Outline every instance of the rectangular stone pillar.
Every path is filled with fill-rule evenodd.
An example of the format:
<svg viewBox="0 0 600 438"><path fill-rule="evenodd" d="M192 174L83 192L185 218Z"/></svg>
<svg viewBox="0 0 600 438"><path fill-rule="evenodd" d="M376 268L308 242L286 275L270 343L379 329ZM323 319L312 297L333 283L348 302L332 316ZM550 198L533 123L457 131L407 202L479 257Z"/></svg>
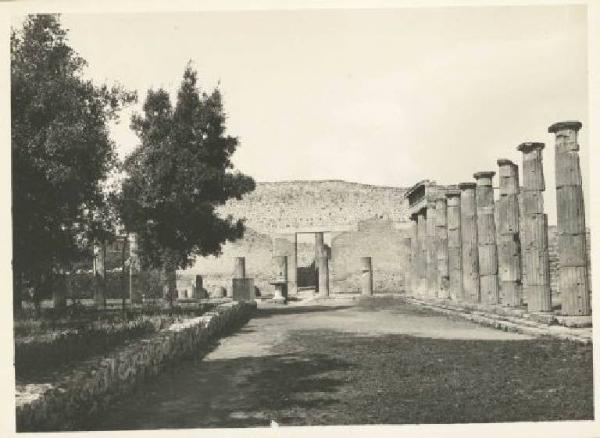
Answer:
<svg viewBox="0 0 600 438"><path fill-rule="evenodd" d="M273 301L285 303L287 301L289 280L288 275L288 257L284 255L278 255L273 257L275 263L276 269L276 275L275 280L273 284L275 288L273 299Z"/></svg>
<svg viewBox="0 0 600 438"><path fill-rule="evenodd" d="M558 248L559 258L559 291L561 295L561 314L573 316L591 315L590 291L588 279L585 212L579 156L578 132L583 125L577 121L567 121L554 124L548 128L549 133L555 133L555 152Z"/></svg>
<svg viewBox="0 0 600 438"><path fill-rule="evenodd" d="M461 203L460 207L461 215L461 238L462 260L462 278L464 297L466 301L474 303L480 302L479 262L478 253L477 217L476 208L476 184L471 182L467 182L459 184L461 192Z"/></svg>
<svg viewBox="0 0 600 438"><path fill-rule="evenodd" d="M193 298L200 299L208 298L208 295L205 290L203 286L203 278L200 274L195 276L195 281L193 287Z"/></svg>
<svg viewBox="0 0 600 438"><path fill-rule="evenodd" d="M542 151L545 145L537 142L528 142L520 144L517 149L523 153L523 188L521 193L523 210L521 229L522 261L525 279L524 290L529 312L548 312L552 310L550 289L547 226L547 218L544 212L543 192L545 188L542 159Z"/></svg>
<svg viewBox="0 0 600 438"><path fill-rule="evenodd" d="M317 261L318 265L318 278L319 296L324 297L329 297L329 273L328 258L326 253L321 253Z"/></svg>
<svg viewBox="0 0 600 438"><path fill-rule="evenodd" d="M411 246L409 270L410 274L410 282L408 286L409 290L408 294L412 296L416 295L418 284L417 262L418 252L419 251L417 239L418 230L417 217L415 216L411 216L410 226Z"/></svg>
<svg viewBox="0 0 600 438"><path fill-rule="evenodd" d="M105 267L106 251L106 245L102 242L94 242L93 249L94 294L94 302L96 307L102 308L106 306L106 271Z"/></svg>
<svg viewBox="0 0 600 438"><path fill-rule="evenodd" d="M417 292L419 296L425 296L427 288L427 282L426 278L427 272L427 248L426 244L427 240L427 233L426 210L424 209L417 213L418 234L417 232L418 250L417 267L418 287Z"/></svg>
<svg viewBox="0 0 600 438"><path fill-rule="evenodd" d="M449 299L449 263L448 240L447 217L447 203L445 195L441 194L436 200L436 205L435 209L436 215L436 231L435 229L436 238L437 272L438 298Z"/></svg>
<svg viewBox="0 0 600 438"><path fill-rule="evenodd" d="M319 268L320 258L326 253L324 245L324 232L314 232L315 242L315 255L314 259L315 263L315 292L319 292L320 288L319 284L320 280Z"/></svg>
<svg viewBox="0 0 600 438"><path fill-rule="evenodd" d="M361 257L361 294L365 296L373 296L373 285L372 262L371 257Z"/></svg>
<svg viewBox="0 0 600 438"><path fill-rule="evenodd" d="M476 180L477 229L478 241L478 252L480 283L480 292L481 302L485 304L499 304L498 271L498 261L497 257L494 196L492 183L495 172L490 171L488 172L478 172L473 175Z"/></svg>
<svg viewBox="0 0 600 438"><path fill-rule="evenodd" d="M235 257L234 270L232 278L237 279L242 279L246 278L245 269L245 257Z"/></svg>
<svg viewBox="0 0 600 438"><path fill-rule="evenodd" d="M498 268L500 284L500 300L503 305L515 307L522 305L521 245L520 240L519 213L519 206L518 197L520 188L519 183L518 166L509 160L501 159L497 161L499 169L498 231Z"/></svg>
<svg viewBox="0 0 600 438"><path fill-rule="evenodd" d="M438 278L437 269L436 237L435 235L436 221L435 202L432 200L427 202L426 225L426 284L427 290L426 295L429 297L437 297L438 284L437 283Z"/></svg>
<svg viewBox="0 0 600 438"><path fill-rule="evenodd" d="M464 299L462 283L462 259L461 224L460 191L450 191L445 194L447 201L447 217L448 239L448 255L449 277L449 291L451 299L460 301Z"/></svg>
<svg viewBox="0 0 600 438"><path fill-rule="evenodd" d="M291 233L289 234L280 234L273 238L273 257L282 256L287 256L287 263L286 261L287 270L288 292L292 294L297 293L297 233Z"/></svg>
<svg viewBox="0 0 600 438"><path fill-rule="evenodd" d="M129 235L129 295L131 304L138 304L142 302L141 266L138 251L137 235L134 232Z"/></svg>

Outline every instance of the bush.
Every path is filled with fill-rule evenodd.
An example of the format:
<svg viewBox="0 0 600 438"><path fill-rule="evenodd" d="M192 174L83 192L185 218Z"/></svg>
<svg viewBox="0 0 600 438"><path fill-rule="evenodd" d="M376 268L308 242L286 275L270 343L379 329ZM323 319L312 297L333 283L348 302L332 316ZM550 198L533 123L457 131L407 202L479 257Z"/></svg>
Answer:
<svg viewBox="0 0 600 438"><path fill-rule="evenodd" d="M69 306L66 312L60 313L52 311L46 311L41 319L24 318L15 321L15 368L17 378L29 379L37 375L49 373L62 366L100 354L104 354L122 344L149 335L183 319L200 315L215 306L206 304L167 309L157 304L132 309L111 311L104 311L74 306Z"/></svg>

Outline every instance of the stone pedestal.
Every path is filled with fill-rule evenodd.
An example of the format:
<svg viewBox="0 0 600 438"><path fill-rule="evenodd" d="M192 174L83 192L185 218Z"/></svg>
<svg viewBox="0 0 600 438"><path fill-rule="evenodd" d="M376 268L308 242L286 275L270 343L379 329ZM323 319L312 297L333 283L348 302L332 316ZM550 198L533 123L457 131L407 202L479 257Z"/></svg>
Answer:
<svg viewBox="0 0 600 438"><path fill-rule="evenodd" d="M577 121L567 121L554 124L548 128L549 133L555 133L555 155L557 210L557 221L559 264L559 291L561 295L562 306L561 314L572 316L583 316L591 314L590 291L588 279L585 212L579 156L578 132L583 125Z"/></svg>

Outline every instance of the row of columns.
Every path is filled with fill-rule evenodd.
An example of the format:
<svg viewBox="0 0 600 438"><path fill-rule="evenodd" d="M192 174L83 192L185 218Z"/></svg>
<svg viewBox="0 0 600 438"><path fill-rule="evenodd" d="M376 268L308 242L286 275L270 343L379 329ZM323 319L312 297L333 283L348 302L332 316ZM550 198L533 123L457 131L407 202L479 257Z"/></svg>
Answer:
<svg viewBox="0 0 600 438"><path fill-rule="evenodd" d="M544 143L526 142L516 148L522 153L523 181L520 187L518 166L508 159L498 159L499 193L498 201L494 202L493 171L474 173L475 182L465 182L427 196L424 207L411 217L411 269L410 284L416 294L468 302L517 306L525 299L530 312L552 312L548 242L548 218L544 211L543 193L545 189L542 154ZM555 135L558 251L559 255L559 287L562 298L562 313L566 315L587 315L591 313L588 280L585 217L577 138L581 122L561 122L551 126L548 130Z"/></svg>

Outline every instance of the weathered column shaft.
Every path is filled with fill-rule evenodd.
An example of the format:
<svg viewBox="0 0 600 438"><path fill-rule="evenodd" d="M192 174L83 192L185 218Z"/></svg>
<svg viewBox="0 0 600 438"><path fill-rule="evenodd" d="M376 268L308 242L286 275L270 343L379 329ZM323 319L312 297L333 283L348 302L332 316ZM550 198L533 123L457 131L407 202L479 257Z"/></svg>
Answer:
<svg viewBox="0 0 600 438"><path fill-rule="evenodd" d="M320 288L320 282L319 265L320 261L319 260L325 252L324 243L324 236L323 232L317 232L314 234L315 240L315 258L314 256L315 264L315 292L319 292Z"/></svg>
<svg viewBox="0 0 600 438"><path fill-rule="evenodd" d="M361 257L361 291L362 295L370 296L373 295L373 283L372 264L371 257Z"/></svg>
<svg viewBox="0 0 600 438"><path fill-rule="evenodd" d="M275 284L275 290L273 298L274 300L286 302L288 291L288 256L284 255L278 255L273 257L275 263L276 271L276 275L275 282L280 284Z"/></svg>
<svg viewBox="0 0 600 438"><path fill-rule="evenodd" d="M479 172L474 174L476 181L477 228L478 242L478 252L480 283L480 293L481 301L486 304L499 304L498 274L498 263L496 241L496 237L494 196L492 182L495 172Z"/></svg>
<svg viewBox="0 0 600 438"><path fill-rule="evenodd" d="M471 302L480 302L478 247L477 220L476 207L476 187L475 183L462 183L459 185L461 192L461 206L460 204L461 216L462 274L463 291L465 300Z"/></svg>
<svg viewBox="0 0 600 438"><path fill-rule="evenodd" d="M237 279L244 279L246 278L245 269L245 257L236 257L235 259L234 270L232 278Z"/></svg>
<svg viewBox="0 0 600 438"><path fill-rule="evenodd" d="M561 313L565 315L591 315L591 309L588 276L586 241L586 231L585 212L579 154L578 132L583 125L577 121L558 122L549 127L548 131L555 134L555 153L558 249L559 257L559 290L562 302Z"/></svg>
<svg viewBox="0 0 600 438"><path fill-rule="evenodd" d="M427 276L427 248L426 244L427 240L427 225L426 221L425 210L422 210L417 214L418 228L417 240L418 244L417 271L418 283L418 287L417 291L420 296L424 296L427 289L426 274Z"/></svg>
<svg viewBox="0 0 600 438"><path fill-rule="evenodd" d="M437 271L436 235L435 229L436 227L436 221L435 202L429 200L427 204L426 223L426 274L427 296L432 297L437 297L438 284L437 283L438 278Z"/></svg>
<svg viewBox="0 0 600 438"><path fill-rule="evenodd" d="M206 296L204 292L203 282L203 278L200 274L195 276L195 281L193 287L193 298L206 298Z"/></svg>
<svg viewBox="0 0 600 438"><path fill-rule="evenodd" d="M550 290L548 241L547 234L547 218L544 212L543 192L545 187L542 158L543 143L534 143L528 142L520 145L517 149L523 153L523 188L521 194L523 211L521 229L522 259L524 279L524 290L529 312L548 312L552 310Z"/></svg>
<svg viewBox="0 0 600 438"><path fill-rule="evenodd" d="M141 280L141 269L140 260L138 252L138 247L137 236L134 232L129 235L129 292L131 304L141 303L142 299Z"/></svg>
<svg viewBox="0 0 600 438"><path fill-rule="evenodd" d="M438 296L445 299L449 298L449 263L448 240L447 217L447 203L445 195L441 194L436 200L436 238L437 268L438 280L437 278L438 292Z"/></svg>
<svg viewBox="0 0 600 438"><path fill-rule="evenodd" d="M106 247L104 243L94 242L93 251L94 258L93 261L94 283L94 302L97 307L105 307L106 303L106 271L105 267L106 251Z"/></svg>
<svg viewBox="0 0 600 438"><path fill-rule="evenodd" d="M414 296L418 288L418 283L417 260L419 251L418 242L418 230L417 217L413 216L411 219L410 235L411 237L411 249L409 269L410 271L410 295Z"/></svg>
<svg viewBox="0 0 600 438"><path fill-rule="evenodd" d="M521 268L521 247L519 233L519 206L518 202L519 186L518 166L506 159L498 159L499 173L498 227L498 269L500 284L500 300L503 305L510 306L520 306L522 299Z"/></svg>
<svg viewBox="0 0 600 438"><path fill-rule="evenodd" d="M323 297L329 297L329 273L328 258L326 254L321 254L317 260L318 266L318 277L319 295Z"/></svg>
<svg viewBox="0 0 600 438"><path fill-rule="evenodd" d="M462 259L461 226L460 191L451 191L446 194L447 202L448 253L449 281L449 286L450 298L454 300L461 300L465 297L463 296L462 277Z"/></svg>

